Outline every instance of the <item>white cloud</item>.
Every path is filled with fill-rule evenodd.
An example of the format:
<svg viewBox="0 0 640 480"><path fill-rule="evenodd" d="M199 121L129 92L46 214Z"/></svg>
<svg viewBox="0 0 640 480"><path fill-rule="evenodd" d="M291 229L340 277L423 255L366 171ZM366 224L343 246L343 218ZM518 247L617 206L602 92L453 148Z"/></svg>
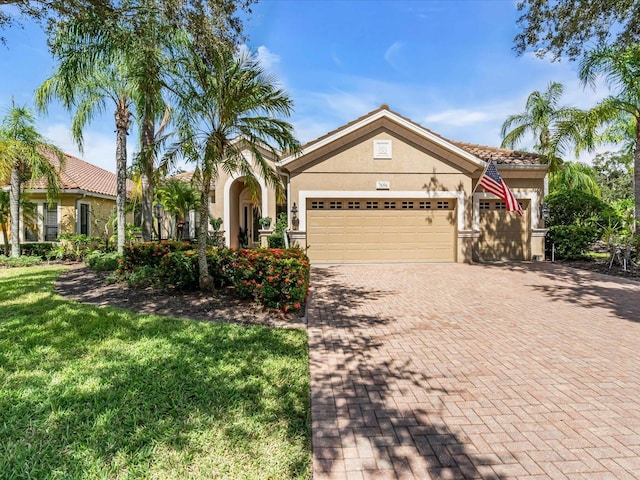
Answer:
<svg viewBox="0 0 640 480"><path fill-rule="evenodd" d="M385 61L395 69L399 71L399 66L398 62L399 58L403 45L401 42L394 42L385 52L384 57Z"/></svg>
<svg viewBox="0 0 640 480"><path fill-rule="evenodd" d="M269 72L273 72L275 64L280 63L280 57L272 52L265 46L259 46L255 56L264 69Z"/></svg>
<svg viewBox="0 0 640 480"><path fill-rule="evenodd" d="M280 57L272 52L264 45L258 47L256 51L251 51L249 47L245 44L238 45L238 54L248 56L259 62L259 63L266 72L273 73L274 68L280 61Z"/></svg>

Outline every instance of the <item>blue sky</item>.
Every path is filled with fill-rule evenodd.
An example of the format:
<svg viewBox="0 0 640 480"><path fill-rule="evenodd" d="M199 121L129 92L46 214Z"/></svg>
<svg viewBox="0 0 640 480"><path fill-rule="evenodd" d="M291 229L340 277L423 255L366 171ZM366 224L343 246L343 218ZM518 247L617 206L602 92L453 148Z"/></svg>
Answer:
<svg viewBox="0 0 640 480"><path fill-rule="evenodd" d="M522 111L527 97L533 90L544 90L551 80L565 84L564 104L587 108L608 93L602 86L596 91L581 86L576 75L577 63L540 60L531 53L518 57L512 49L518 15L515 0L384 1L380 0L263 0L253 7L253 12L245 21L246 44L261 60L265 68L274 75L294 100L295 112L291 119L300 142L310 141L386 103L393 110L450 139L499 147L501 124L508 115ZM12 96L21 104L32 104L34 90L52 73L54 66L47 49L45 37L36 26L26 22L25 28L5 31L7 47L0 46L0 106L4 114ZM111 171L115 169L115 138L112 112L108 111L85 130L85 152L80 156L69 135L70 114L53 104L48 114L39 118L39 130L63 149ZM129 151L135 150L135 138L132 134ZM589 161L590 154L580 158Z"/></svg>

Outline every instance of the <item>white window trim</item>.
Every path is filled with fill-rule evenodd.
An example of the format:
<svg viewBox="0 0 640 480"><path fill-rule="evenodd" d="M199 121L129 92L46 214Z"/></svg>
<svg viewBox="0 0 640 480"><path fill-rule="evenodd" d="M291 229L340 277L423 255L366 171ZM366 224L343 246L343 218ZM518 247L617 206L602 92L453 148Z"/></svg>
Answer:
<svg viewBox="0 0 640 480"><path fill-rule="evenodd" d="M42 206L41 215L39 222L41 222L41 235L42 241L46 241L47 212L49 207L49 202L44 202L38 206ZM62 208L61 203L59 200L55 202L56 206L56 225L58 236L62 234L61 229L61 224Z"/></svg>

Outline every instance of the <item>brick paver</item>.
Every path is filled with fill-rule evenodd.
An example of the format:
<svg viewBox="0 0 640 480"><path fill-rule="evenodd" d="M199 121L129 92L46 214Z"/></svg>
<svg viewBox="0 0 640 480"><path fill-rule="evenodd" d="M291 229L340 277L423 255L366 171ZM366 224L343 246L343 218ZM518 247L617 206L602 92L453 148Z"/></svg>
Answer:
<svg viewBox="0 0 640 480"><path fill-rule="evenodd" d="M481 265L425 264L421 265L366 265L319 267L312 268L312 293L308 308L311 381L313 464L315 479L470 478L497 479L610 479L640 478L640 284L549 264Z"/></svg>

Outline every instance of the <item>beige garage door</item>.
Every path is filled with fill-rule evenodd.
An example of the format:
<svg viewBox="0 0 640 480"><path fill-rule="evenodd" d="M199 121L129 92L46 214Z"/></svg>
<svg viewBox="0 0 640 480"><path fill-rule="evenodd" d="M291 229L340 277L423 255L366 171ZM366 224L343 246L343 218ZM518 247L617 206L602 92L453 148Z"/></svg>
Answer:
<svg viewBox="0 0 640 480"><path fill-rule="evenodd" d="M310 199L307 203L307 254L313 263L402 262L455 262L456 223L455 199L433 200L409 199L386 200L373 199Z"/></svg>
<svg viewBox="0 0 640 480"><path fill-rule="evenodd" d="M529 201L520 201L524 214L520 216L515 212L506 210L505 202L494 200L482 200L480 204L480 223L479 254L480 260L488 261L511 260L530 260L529 212Z"/></svg>

